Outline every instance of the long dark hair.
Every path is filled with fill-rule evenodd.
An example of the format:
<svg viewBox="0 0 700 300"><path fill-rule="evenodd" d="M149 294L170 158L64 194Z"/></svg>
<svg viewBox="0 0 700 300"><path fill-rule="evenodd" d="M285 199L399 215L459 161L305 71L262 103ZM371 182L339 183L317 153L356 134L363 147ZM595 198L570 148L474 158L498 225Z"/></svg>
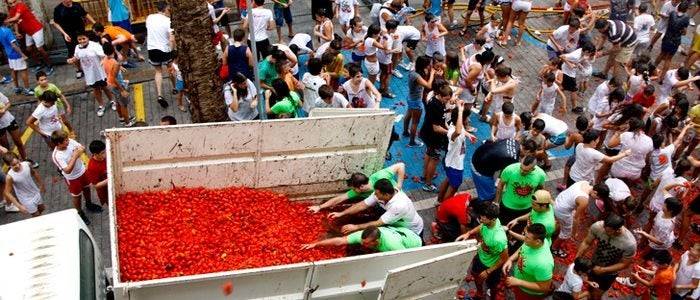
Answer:
<svg viewBox="0 0 700 300"><path fill-rule="evenodd" d="M248 92L247 84L244 85L244 87L240 87L237 85L242 84L247 82L247 77L239 72L238 72L233 75L232 80L232 81L235 85L232 87L236 89L239 98L245 98L248 94L249 90Z"/></svg>
<svg viewBox="0 0 700 300"><path fill-rule="evenodd" d="M373 24L369 26L366 34L364 38L365 40L369 37L372 37L379 34L381 31L381 29L379 25L377 24Z"/></svg>
<svg viewBox="0 0 700 300"><path fill-rule="evenodd" d="M275 79L272 83L272 92L270 104L271 106L284 99L285 98L290 96L290 91L288 86L286 82L279 78Z"/></svg>
<svg viewBox="0 0 700 300"><path fill-rule="evenodd" d="M429 74L426 74L425 69L429 68L431 64L432 60L430 57L423 55L418 57L417 56L415 63L415 70L419 75L425 79L429 78Z"/></svg>

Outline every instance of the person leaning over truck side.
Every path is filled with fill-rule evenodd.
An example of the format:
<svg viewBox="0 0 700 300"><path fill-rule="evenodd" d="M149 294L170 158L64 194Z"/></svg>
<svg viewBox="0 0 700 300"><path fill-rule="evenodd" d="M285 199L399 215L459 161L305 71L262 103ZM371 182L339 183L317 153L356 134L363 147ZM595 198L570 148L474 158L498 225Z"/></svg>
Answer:
<svg viewBox="0 0 700 300"><path fill-rule="evenodd" d="M346 234L365 229L371 226L375 226L390 225L396 227L403 227L411 229L412 231L422 237L423 225L423 220L418 214L412 202L404 192L397 190L389 179L379 179L374 185L374 193L362 201L357 203L341 212L333 212L328 215L329 219L333 220L343 216L353 215L372 207L377 204L387 211L377 220L361 224L347 224L341 227L341 233Z"/></svg>
<svg viewBox="0 0 700 300"><path fill-rule="evenodd" d="M33 218L42 214L45 208L42 199L41 194L45 192L45 188L43 181L38 172L31 168L31 163L26 161L21 161L15 153L9 152L3 155L3 160L10 168L5 179L4 197L23 213L30 214Z"/></svg>
<svg viewBox="0 0 700 300"><path fill-rule="evenodd" d="M381 179L387 179L395 186L397 190L401 190L405 172L405 163L397 163L374 173L368 177L362 173L353 173L346 182L350 188L347 192L334 197L319 205L314 205L307 207L312 213L317 213L321 210L331 208L348 200L364 199L371 195L374 191L374 186L377 181Z"/></svg>
<svg viewBox="0 0 700 300"><path fill-rule="evenodd" d="M422 243L421 238L409 229L401 227L380 227L370 226L363 230L355 232L347 236L331 238L316 242L302 245L301 249L306 250L321 246L361 245L366 248L382 252L421 247Z"/></svg>

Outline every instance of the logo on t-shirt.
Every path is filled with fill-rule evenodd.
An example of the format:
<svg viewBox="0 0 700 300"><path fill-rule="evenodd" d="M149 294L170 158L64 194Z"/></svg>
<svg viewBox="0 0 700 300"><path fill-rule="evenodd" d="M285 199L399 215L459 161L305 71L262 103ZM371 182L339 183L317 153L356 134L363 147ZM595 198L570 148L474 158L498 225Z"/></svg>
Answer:
<svg viewBox="0 0 700 300"><path fill-rule="evenodd" d="M517 182L514 182L515 187L514 190L517 195L523 197L525 197L531 194L534 188L526 184L521 184Z"/></svg>

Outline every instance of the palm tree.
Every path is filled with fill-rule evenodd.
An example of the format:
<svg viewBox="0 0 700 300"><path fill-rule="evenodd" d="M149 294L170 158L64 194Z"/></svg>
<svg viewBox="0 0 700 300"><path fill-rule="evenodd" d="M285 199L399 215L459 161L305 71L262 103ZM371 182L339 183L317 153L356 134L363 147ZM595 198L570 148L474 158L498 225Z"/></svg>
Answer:
<svg viewBox="0 0 700 300"><path fill-rule="evenodd" d="M171 18L177 46L178 65L183 75L190 101L190 110L193 123L216 122L227 120L222 90L223 83L218 74L218 69L220 65L216 52L215 47L212 43L212 21L208 14L206 3L202 0L169 0L171 8Z"/></svg>

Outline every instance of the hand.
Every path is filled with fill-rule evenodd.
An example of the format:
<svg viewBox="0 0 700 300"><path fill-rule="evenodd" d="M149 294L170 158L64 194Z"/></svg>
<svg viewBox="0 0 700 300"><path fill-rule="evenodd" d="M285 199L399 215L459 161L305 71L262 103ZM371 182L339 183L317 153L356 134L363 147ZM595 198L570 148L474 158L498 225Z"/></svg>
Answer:
<svg viewBox="0 0 700 300"><path fill-rule="evenodd" d="M461 100L457 100L457 103L456 103L459 110L463 111L464 109L464 104L465 104L463 100L459 99Z"/></svg>
<svg viewBox="0 0 700 300"><path fill-rule="evenodd" d="M602 267L598 266L594 266L592 270L593 273L597 275L601 275L605 273Z"/></svg>
<svg viewBox="0 0 700 300"><path fill-rule="evenodd" d="M64 40L69 43L72 42L72 39L69 35L65 34L64 35Z"/></svg>
<svg viewBox="0 0 700 300"><path fill-rule="evenodd" d="M628 156L632 154L632 150L630 149L626 149L628 150L623 151L623 154L626 156Z"/></svg>
<svg viewBox="0 0 700 300"><path fill-rule="evenodd" d="M83 154L85 150L85 147L81 145L77 147L73 153L74 156L79 156Z"/></svg>
<svg viewBox="0 0 700 300"><path fill-rule="evenodd" d="M313 213L318 213L321 209L322 208L318 205L313 205L308 207L308 210Z"/></svg>
<svg viewBox="0 0 700 300"><path fill-rule="evenodd" d="M28 210L22 205L21 204L18 208L21 213L26 214L30 214Z"/></svg>
<svg viewBox="0 0 700 300"><path fill-rule="evenodd" d="M480 279L480 280L485 281L488 277L491 274L487 271L489 270L485 270L483 271L478 275Z"/></svg>
<svg viewBox="0 0 700 300"><path fill-rule="evenodd" d="M333 213L329 213L327 217L332 220L339 218L343 216L343 213L341 212L331 212Z"/></svg>
<svg viewBox="0 0 700 300"><path fill-rule="evenodd" d="M511 221L506 225L508 229L509 230L519 222L517 220L513 220Z"/></svg>
<svg viewBox="0 0 700 300"><path fill-rule="evenodd" d="M510 274L510 273L512 266L512 262L511 260L507 260L504 264L502 268L503 274L506 275Z"/></svg>
<svg viewBox="0 0 700 300"><path fill-rule="evenodd" d="M316 247L316 243L311 243L309 244L301 244L303 245L299 248L302 250L308 250L312 249Z"/></svg>
<svg viewBox="0 0 700 300"><path fill-rule="evenodd" d="M589 281L588 284L591 287L595 289L599 289L599 287L598 283Z"/></svg>
<svg viewBox="0 0 700 300"><path fill-rule="evenodd" d="M27 56L22 53L21 56L23 60L27 60L29 58Z"/></svg>
<svg viewBox="0 0 700 300"><path fill-rule="evenodd" d="M521 280L516 278L512 276L510 276L506 278L506 285L509 287L519 286L521 282Z"/></svg>
<svg viewBox="0 0 700 300"><path fill-rule="evenodd" d="M466 233L465 233L457 237L458 238L454 241L459 241L468 240L470 236L470 233L468 232Z"/></svg>
<svg viewBox="0 0 700 300"><path fill-rule="evenodd" d="M66 115L71 115L72 113L72 107L66 107Z"/></svg>
<svg viewBox="0 0 700 300"><path fill-rule="evenodd" d="M226 7L223 9L223 13L225 14L231 11L232 10L228 7Z"/></svg>
<svg viewBox="0 0 700 300"><path fill-rule="evenodd" d="M646 232L641 229L634 229L633 232L637 234L644 235Z"/></svg>
<svg viewBox="0 0 700 300"><path fill-rule="evenodd" d="M129 93L128 91L124 89L124 90L121 91L120 94L122 98L127 98L129 97Z"/></svg>
<svg viewBox="0 0 700 300"><path fill-rule="evenodd" d="M359 230L359 228L357 225L349 224L348 224L341 227L341 233L345 234L349 234L351 233Z"/></svg>

